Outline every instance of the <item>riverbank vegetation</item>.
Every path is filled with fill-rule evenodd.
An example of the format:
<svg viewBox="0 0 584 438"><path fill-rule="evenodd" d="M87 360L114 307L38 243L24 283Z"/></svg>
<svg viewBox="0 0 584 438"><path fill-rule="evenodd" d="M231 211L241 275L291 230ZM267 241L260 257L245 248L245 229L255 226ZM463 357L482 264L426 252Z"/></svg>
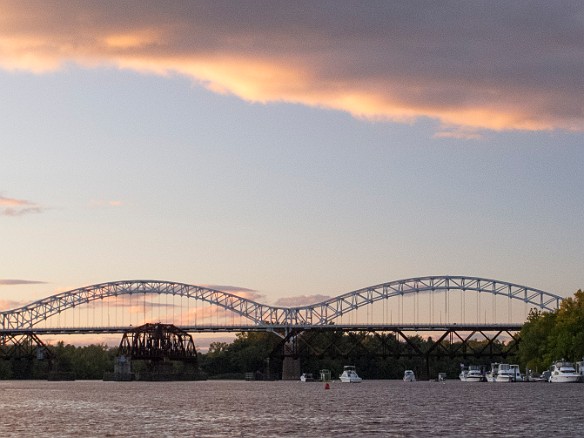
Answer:
<svg viewBox="0 0 584 438"><path fill-rule="evenodd" d="M519 363L525 368L540 372L548 368L555 361L562 359L574 362L582 360L584 356L584 294L583 290L578 290L573 297L563 299L558 310L553 312L543 312L535 310L531 311L525 324L520 333Z"/></svg>
<svg viewBox="0 0 584 438"><path fill-rule="evenodd" d="M431 369L426 370L426 361L415 352L428 351L434 341L418 336L409 338L407 343L392 334L352 333L332 330L325 332L313 332L298 341L297 372L310 372L317 376L320 369L330 369L334 378L341 374L344 365L351 364L356 366L360 375L367 379L397 379L403 377L404 369L413 369L420 378L429 372L430 377L436 377L439 372L445 372L453 378L458 375L461 357L432 357L429 364ZM280 379L283 366L282 339L273 333L261 332L239 333L233 343L213 342L205 354L198 353L198 367L210 379L243 379L250 376L255 379ZM60 342L55 346L49 346L54 355L52 373L57 379L102 379L105 372L112 372L117 350L104 344L76 346ZM0 361L0 379L44 379L49 375L48 361L12 359ZM135 372L145 371L148 364L142 361L133 361L132 366ZM471 341L470 345L477 350L485 349L482 341ZM177 372L184 365L180 362L171 364ZM503 351L505 346L496 342L493 348ZM478 363L480 359L469 357L467 362Z"/></svg>

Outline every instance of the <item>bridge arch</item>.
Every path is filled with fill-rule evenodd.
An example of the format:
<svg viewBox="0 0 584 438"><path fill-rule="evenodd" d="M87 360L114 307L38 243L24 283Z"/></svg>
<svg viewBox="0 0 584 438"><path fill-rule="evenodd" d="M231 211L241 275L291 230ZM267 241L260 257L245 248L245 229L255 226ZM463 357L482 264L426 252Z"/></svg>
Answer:
<svg viewBox="0 0 584 438"><path fill-rule="evenodd" d="M537 289L498 280L464 276L426 276L392 281L346 293L314 305L297 308L299 313L306 313L321 324L329 324L341 316L361 307L369 305L377 301L402 296L439 291L461 291L465 293L484 293L503 296L511 300L519 300L543 310L550 311L557 309L563 297Z"/></svg>
<svg viewBox="0 0 584 438"><path fill-rule="evenodd" d="M277 314L279 309L225 292L204 287L174 282L150 280L131 280L104 283L88 286L57 294L34 302L22 307L0 313L0 325L4 330L15 329L32 328L38 323L65 310L105 298L142 293L166 294L199 300L229 310L250 320L253 324L258 324L263 321L282 319Z"/></svg>
<svg viewBox="0 0 584 438"><path fill-rule="evenodd" d="M131 295L135 293L147 293L166 294L199 300L223 308L241 316L257 326L271 326L326 325L333 324L343 315L382 300L420 293L458 291L465 293L487 293L492 295L505 297L510 300L518 300L544 310L550 311L558 308L563 297L540 290L507 282L476 277L458 276L427 276L393 281L349 292L316 304L296 307L282 307L266 305L225 292L204 287L174 282L147 280L120 281L97 284L54 295L34 302L26 306L0 313L0 325L3 330L31 328L41 321L68 309L102 299L122 295Z"/></svg>

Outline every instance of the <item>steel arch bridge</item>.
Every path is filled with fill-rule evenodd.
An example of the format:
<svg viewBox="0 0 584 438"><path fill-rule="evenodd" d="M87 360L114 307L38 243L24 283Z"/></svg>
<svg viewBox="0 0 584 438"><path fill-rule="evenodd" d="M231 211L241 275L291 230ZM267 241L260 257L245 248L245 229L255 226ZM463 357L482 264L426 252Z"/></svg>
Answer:
<svg viewBox="0 0 584 438"><path fill-rule="evenodd" d="M148 294L171 295L199 301L227 310L247 320L253 327L266 329L277 327L286 331L301 327L322 327L336 324L343 316L377 302L395 297L411 296L426 293L459 291L464 294L489 294L495 297L506 298L509 302L518 301L545 311L552 311L559 307L562 297L548 292L503 281L465 276L427 276L393 281L349 292L313 305L293 307L272 306L264 304L229 293L204 287L174 282L147 280L117 281L98 284L80 288L48 297L19 308L0 312L0 332L12 332L22 330L32 330L39 323L66 310L89 304L95 301L113 297L136 294Z"/></svg>

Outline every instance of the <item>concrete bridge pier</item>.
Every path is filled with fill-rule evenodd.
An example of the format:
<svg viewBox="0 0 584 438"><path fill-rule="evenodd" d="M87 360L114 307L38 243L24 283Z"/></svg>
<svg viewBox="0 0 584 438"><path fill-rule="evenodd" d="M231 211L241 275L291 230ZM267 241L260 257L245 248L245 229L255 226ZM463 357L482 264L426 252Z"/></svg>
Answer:
<svg viewBox="0 0 584 438"><path fill-rule="evenodd" d="M301 372L301 368L300 359L297 353L297 336L293 336L283 344L283 357L284 355L282 366L282 380L299 380Z"/></svg>
<svg viewBox="0 0 584 438"><path fill-rule="evenodd" d="M301 373L300 360L299 358L295 358L291 356L285 356L283 360L282 369L282 380L299 380Z"/></svg>

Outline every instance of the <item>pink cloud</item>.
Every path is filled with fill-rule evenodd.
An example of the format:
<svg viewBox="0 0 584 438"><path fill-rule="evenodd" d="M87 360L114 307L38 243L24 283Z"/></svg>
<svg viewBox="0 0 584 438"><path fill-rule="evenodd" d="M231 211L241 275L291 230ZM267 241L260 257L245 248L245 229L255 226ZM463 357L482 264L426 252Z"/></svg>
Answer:
<svg viewBox="0 0 584 438"><path fill-rule="evenodd" d="M6 300L0 299L0 310L7 311L5 310L10 310L18 308L28 304L28 302L21 301L15 300Z"/></svg>
<svg viewBox="0 0 584 438"><path fill-rule="evenodd" d="M89 204L92 207L120 207L124 205L124 203L120 200L91 200Z"/></svg>
<svg viewBox="0 0 584 438"><path fill-rule="evenodd" d="M122 334L105 334L101 335L92 334L88 335L51 335L43 336L43 341L50 345L56 345L59 341L79 347L94 344L104 344L113 348L118 347L122 338ZM196 349L202 353L206 353L211 343L216 342L232 343L235 338L235 334L226 334L222 336L213 334L196 333L192 334Z"/></svg>
<svg viewBox="0 0 584 438"><path fill-rule="evenodd" d="M318 303L322 302L331 298L330 296L322 295L309 295L311 296L304 295L299 296L283 298L276 301L275 305L278 306L289 307L293 307L304 306Z"/></svg>
<svg viewBox="0 0 584 438"><path fill-rule="evenodd" d="M99 309L104 306L111 309L123 309L124 315L144 315L149 322L158 322L169 323L173 321L179 325L178 321L202 324L230 323L236 317L239 322L240 317L231 311L209 303L190 299L188 306L185 298L177 298L174 302L171 296L148 294L147 298L140 293L130 295L111 296L85 304L82 308ZM253 291L240 291L232 294L240 296L245 295L256 296Z"/></svg>
<svg viewBox="0 0 584 438"><path fill-rule="evenodd" d="M265 295L262 294L255 290L237 286L221 285L205 285L201 286L207 288L229 293L236 296L261 303L265 299Z"/></svg>
<svg viewBox="0 0 584 438"><path fill-rule="evenodd" d="M40 206L30 201L12 198L10 198L0 195L0 215L5 216L20 216L28 214L40 213L44 210Z"/></svg>

